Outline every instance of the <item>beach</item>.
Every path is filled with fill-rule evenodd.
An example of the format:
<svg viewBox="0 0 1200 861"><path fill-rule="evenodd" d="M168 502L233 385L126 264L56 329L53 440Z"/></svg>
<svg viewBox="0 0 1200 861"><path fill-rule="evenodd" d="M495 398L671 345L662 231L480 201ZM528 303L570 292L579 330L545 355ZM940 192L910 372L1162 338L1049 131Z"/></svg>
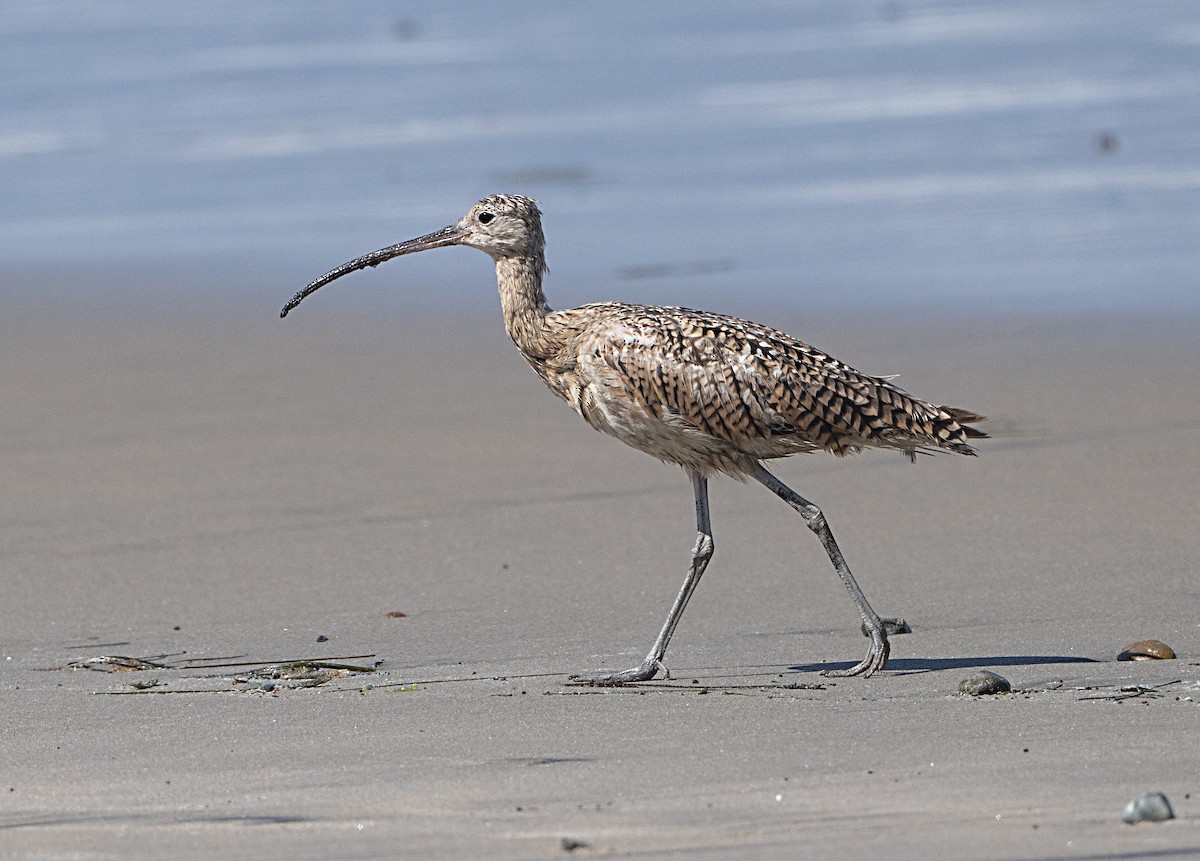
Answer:
<svg viewBox="0 0 1200 861"><path fill-rule="evenodd" d="M1200 697L1195 417L1200 388L1195 315L1117 312L971 316L756 309L756 317L924 397L989 415L978 458L808 455L773 464L778 476L822 507L859 582L878 611L907 618L914 632L893 637L889 668L871 678L827 679L819 671L857 663L867 650L852 604L803 520L759 486L716 478L711 485L716 554L665 656L672 677L624 689L570 687L569 673L638 664L654 637L685 572L695 527L687 477L591 430L547 391L507 340L480 260L478 309L407 312L402 297L327 290L282 322L276 313L295 287L225 283L213 295L143 286L118 293L10 280L0 355L6 408L0 421L5 480L0 537L6 608L0 676L4 705L0 856L24 859L714 857L1072 858L1183 857L1198 850L1196 724ZM1166 792L1178 818L1162 824L1122 824L1122 806L1148 789ZM1120 648L1152 637L1173 646L1178 660L1117 663ZM981 668L1007 677L1012 694L960 696L958 682ZM157 666L112 672L114 656L138 658Z"/></svg>
<svg viewBox="0 0 1200 861"><path fill-rule="evenodd" d="M0 858L27 861L632 858L1159 859L1199 856L1200 508L1197 193L1200 188L1200 18L1193 3L898 2L502 4L330 4L307 0L87 3L12 4L0 21L0 245ZM639 665L680 589L696 538L693 493L686 475L594 431L546 389L505 336L490 261L460 248L416 255L330 284L281 321L279 308L304 285L343 261L446 226L493 192L535 197L543 210L552 307L608 301L697 307L766 323L924 399L988 415L977 455L811 454L769 464L781 480L820 506L872 607L913 629L892 637L889 666L869 679L828 677L867 655L854 605L804 520L758 483L710 482L715 554L669 645L666 677L625 689L571 686L570 674ZM1175 820L1125 825L1124 805L1151 790L1167 794ZM1118 662L1124 647L1152 639L1174 648L1172 660ZM959 685L985 669L1007 678L1012 691L969 697Z"/></svg>

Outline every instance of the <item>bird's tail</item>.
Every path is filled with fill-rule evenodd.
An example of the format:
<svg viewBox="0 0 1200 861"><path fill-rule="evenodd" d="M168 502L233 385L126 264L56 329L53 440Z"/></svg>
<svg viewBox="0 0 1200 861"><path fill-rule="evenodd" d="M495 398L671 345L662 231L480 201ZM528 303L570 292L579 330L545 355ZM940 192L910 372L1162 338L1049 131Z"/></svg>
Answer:
<svg viewBox="0 0 1200 861"><path fill-rule="evenodd" d="M938 408L952 418L962 429L967 438L978 439L988 438L990 436L985 432L970 426L971 424L986 421L987 417L968 410L943 405Z"/></svg>

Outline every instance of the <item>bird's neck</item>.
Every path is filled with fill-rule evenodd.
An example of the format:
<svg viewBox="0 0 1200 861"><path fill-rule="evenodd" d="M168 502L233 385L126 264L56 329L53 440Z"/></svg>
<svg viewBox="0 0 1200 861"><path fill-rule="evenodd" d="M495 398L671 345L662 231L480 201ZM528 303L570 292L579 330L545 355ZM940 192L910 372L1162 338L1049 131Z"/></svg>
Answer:
<svg viewBox="0 0 1200 861"><path fill-rule="evenodd" d="M551 310L546 302L541 285L545 267L544 258L520 257L503 257L496 260L497 279L507 333L521 352L531 359L545 358L553 352L555 345L553 335L546 326L546 316Z"/></svg>

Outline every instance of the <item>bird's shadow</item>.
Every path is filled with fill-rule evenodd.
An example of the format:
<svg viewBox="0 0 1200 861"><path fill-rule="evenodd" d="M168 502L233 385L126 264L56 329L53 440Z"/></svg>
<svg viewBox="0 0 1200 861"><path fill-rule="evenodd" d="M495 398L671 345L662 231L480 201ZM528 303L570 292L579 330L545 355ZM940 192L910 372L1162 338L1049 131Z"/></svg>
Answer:
<svg viewBox="0 0 1200 861"><path fill-rule="evenodd" d="M1001 655L990 656L955 658L895 658L887 661L886 670L896 674L919 673L946 670L1008 666L1023 666L1072 663L1097 663L1096 659L1074 656L1042 655ZM853 662L826 663L816 664L802 664L791 666L789 670L799 672L814 672L846 670L854 666Z"/></svg>

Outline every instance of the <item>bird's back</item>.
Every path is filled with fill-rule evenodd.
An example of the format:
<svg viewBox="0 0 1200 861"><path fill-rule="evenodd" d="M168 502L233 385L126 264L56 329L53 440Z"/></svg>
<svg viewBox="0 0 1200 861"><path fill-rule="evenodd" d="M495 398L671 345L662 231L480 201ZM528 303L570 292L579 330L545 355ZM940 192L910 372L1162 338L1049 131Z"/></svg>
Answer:
<svg viewBox="0 0 1200 861"><path fill-rule="evenodd" d="M916 399L885 379L861 372L777 330L734 317L682 308L601 303L551 313L545 322L559 334L561 348L543 360L529 359L546 381L592 425L645 452L700 474L723 472L737 476L752 471L757 461L819 449L843 456L869 446L896 448L909 452L947 450L974 455L966 439L987 436L967 423L984 418L973 413Z"/></svg>

